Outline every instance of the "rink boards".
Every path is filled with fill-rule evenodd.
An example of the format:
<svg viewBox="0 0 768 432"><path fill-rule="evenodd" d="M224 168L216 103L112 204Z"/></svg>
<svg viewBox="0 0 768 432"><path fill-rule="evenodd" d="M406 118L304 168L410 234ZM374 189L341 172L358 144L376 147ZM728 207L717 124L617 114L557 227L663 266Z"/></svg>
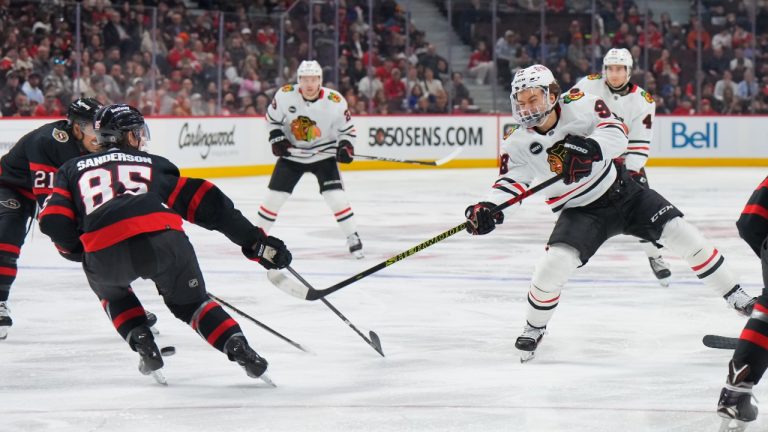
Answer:
<svg viewBox="0 0 768 432"><path fill-rule="evenodd" d="M391 158L427 160L439 159L458 149L463 151L443 168L474 168L495 166L502 136L514 122L512 117L503 115L437 115L391 116L355 116L357 139L355 146L357 154ZM188 175L215 177L270 174L275 160L267 143L267 123L263 117L232 116L228 117L156 117L148 119L152 141L147 151L168 157ZM655 119L650 166L768 166L768 146L761 141L768 135L768 123L762 116L660 116ZM0 154L4 154L25 133L53 119L6 119L0 123ZM342 168L352 170L423 168L417 165L361 160Z"/></svg>

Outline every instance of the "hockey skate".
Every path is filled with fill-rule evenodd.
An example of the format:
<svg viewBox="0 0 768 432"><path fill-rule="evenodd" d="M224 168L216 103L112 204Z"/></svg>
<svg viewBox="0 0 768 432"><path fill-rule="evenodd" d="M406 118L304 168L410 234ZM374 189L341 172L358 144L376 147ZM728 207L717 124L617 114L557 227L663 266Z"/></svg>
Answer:
<svg viewBox="0 0 768 432"><path fill-rule="evenodd" d="M542 327L534 327L527 323L526 324L523 333L518 337L515 343L515 347L520 351L520 362L524 363L534 358L536 350L543 337L546 332L546 326Z"/></svg>
<svg viewBox="0 0 768 432"><path fill-rule="evenodd" d="M167 381L160 371L164 364L161 353L159 349L154 341L154 337L149 327L142 325L132 330L128 336L128 342L131 348L140 355L139 372L145 375L150 375L159 383L163 385L167 385Z"/></svg>
<svg viewBox="0 0 768 432"><path fill-rule="evenodd" d="M749 317L753 310L757 299L756 297L752 297L741 289L739 285L737 285L723 297L729 306L731 306L735 311L744 316Z"/></svg>
<svg viewBox="0 0 768 432"><path fill-rule="evenodd" d="M268 384L274 387L277 387L265 373L269 364L264 358L260 356L250 347L242 334L235 334L229 338L225 345L224 350L230 360L238 363L246 372L249 377L261 379Z"/></svg>
<svg viewBox="0 0 768 432"><path fill-rule="evenodd" d="M347 243L350 252L356 259L360 259L364 258L364 254L362 250L362 243L358 234L355 232L347 237Z"/></svg>
<svg viewBox="0 0 768 432"><path fill-rule="evenodd" d="M0 302L0 340L3 340L7 338L8 332L12 324L12 320L10 316L10 310L7 305L7 302L2 301L4 302Z"/></svg>
<svg viewBox="0 0 768 432"><path fill-rule="evenodd" d="M718 403L717 414L724 419L721 425L720 432L737 432L745 430L748 422L754 421L757 417L758 411L758 407L751 403L753 383L744 381L750 372L749 365L745 365L737 370L732 360L729 364L729 372L725 387L722 389Z"/></svg>
<svg viewBox="0 0 768 432"><path fill-rule="evenodd" d="M663 287L667 287L670 285L671 273L669 266L663 258L660 256L656 258L648 258L650 266L655 276Z"/></svg>

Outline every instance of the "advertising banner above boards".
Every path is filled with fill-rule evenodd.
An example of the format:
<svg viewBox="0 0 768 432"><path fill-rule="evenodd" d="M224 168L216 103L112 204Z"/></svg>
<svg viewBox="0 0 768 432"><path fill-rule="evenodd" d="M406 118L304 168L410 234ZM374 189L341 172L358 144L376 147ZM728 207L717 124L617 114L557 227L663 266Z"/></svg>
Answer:
<svg viewBox="0 0 768 432"><path fill-rule="evenodd" d="M462 149L458 155L442 168L496 167L499 143L514 122L508 115L426 116L358 116L354 118L357 133L356 152L362 155L411 160L437 160ZM255 175L269 175L276 161L267 142L267 124L263 117L218 117L172 118L147 118L151 133L151 143L146 150L168 158L180 167L185 175L208 177ZM764 117L752 116L688 117L656 116L649 166L768 166L768 145L761 142L761 137L768 137L768 120ZM5 154L16 141L28 132L54 119L5 119L0 120L0 155ZM417 168L421 166L360 159L342 169L394 169Z"/></svg>

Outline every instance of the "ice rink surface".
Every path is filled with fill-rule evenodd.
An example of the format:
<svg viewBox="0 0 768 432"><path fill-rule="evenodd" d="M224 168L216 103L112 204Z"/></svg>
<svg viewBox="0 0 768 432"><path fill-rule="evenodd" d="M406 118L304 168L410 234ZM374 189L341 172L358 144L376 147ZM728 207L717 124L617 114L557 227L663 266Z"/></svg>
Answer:
<svg viewBox="0 0 768 432"><path fill-rule="evenodd" d="M276 390L251 378L169 313L152 285L142 280L133 286L147 308L159 315L159 346L175 345L178 354L166 359L167 388L136 372L138 358L116 334L77 265L60 258L46 237L36 230L23 250L10 304L15 323L7 340L0 342L0 431L570 431L717 431L720 422L714 411L731 352L704 348L700 337L708 333L736 336L745 322L699 281L679 258L668 256L674 274L671 287L659 287L635 239L620 236L609 241L567 286L536 359L521 365L513 343L523 326L529 278L556 219L543 203L544 194L529 198L520 210L489 236L473 238L463 232L328 297L362 331L376 330L388 357L382 359L322 303L297 300L271 286L262 268L243 258L239 250L222 235L185 224L199 257L209 290L314 351L306 355L235 314L254 348L268 359ZM353 259L311 176L304 177L271 233L285 240L294 254L293 267L318 288L327 287L460 223L466 206L483 198L496 176L494 169L349 172L344 176L367 256L359 262ZM759 261L737 235L734 223L750 194L768 170L745 168L650 168L649 181L715 243L750 293L757 294L762 286ZM253 221L269 178L260 177L216 181ZM761 415L749 431L768 430L768 417ZM756 387L757 399L768 400L768 383Z"/></svg>

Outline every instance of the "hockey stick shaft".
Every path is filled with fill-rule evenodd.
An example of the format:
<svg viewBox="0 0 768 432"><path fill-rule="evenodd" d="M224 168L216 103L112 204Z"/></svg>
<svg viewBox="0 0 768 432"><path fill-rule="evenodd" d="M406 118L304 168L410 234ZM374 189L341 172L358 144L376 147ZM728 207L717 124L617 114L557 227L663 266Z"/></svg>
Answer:
<svg viewBox="0 0 768 432"><path fill-rule="evenodd" d="M330 302L324 298L320 300L341 319L370 346L381 356L385 357L382 349L380 343L378 336L372 337L376 342L373 341L367 337L353 324L335 307ZM309 289L313 289L311 285L297 272L292 267L286 266L290 273ZM372 335L376 334L371 330Z"/></svg>
<svg viewBox="0 0 768 432"><path fill-rule="evenodd" d="M424 249L460 232L466 228L466 221L399 254L392 257L366 270L340 282L328 288L321 290L310 289L306 296L306 300L314 300L322 298L334 292L411 256ZM552 185L562 180L564 175L560 174L545 181L498 205L491 210L493 214L497 213Z"/></svg>
<svg viewBox="0 0 768 432"><path fill-rule="evenodd" d="M370 160L383 161L388 162L401 163L422 165L431 166L437 166L437 161L426 161L414 160L391 158L384 157L365 155L355 153L353 156L355 158L362 158ZM331 154L335 154L335 152L322 151L318 153Z"/></svg>
<svg viewBox="0 0 768 432"><path fill-rule="evenodd" d="M245 318L259 326L268 332L281 339L304 352L309 352L308 350L298 343L295 342L271 328L265 324L257 320L241 310L231 304L220 298L210 293L207 294L210 298L227 307L241 316Z"/></svg>

